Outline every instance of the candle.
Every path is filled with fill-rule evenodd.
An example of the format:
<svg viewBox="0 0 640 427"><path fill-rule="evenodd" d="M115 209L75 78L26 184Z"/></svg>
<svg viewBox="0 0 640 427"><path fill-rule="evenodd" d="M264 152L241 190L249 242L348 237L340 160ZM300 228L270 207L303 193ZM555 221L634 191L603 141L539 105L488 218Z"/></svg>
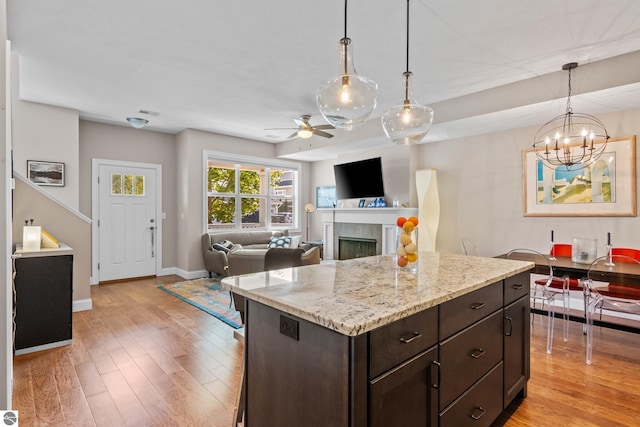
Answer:
<svg viewBox="0 0 640 427"><path fill-rule="evenodd" d="M555 231L551 230L551 241L553 244L554 240L554 232Z"/></svg>
<svg viewBox="0 0 640 427"><path fill-rule="evenodd" d="M611 244L611 234L609 231L607 234L607 245L610 246Z"/></svg>

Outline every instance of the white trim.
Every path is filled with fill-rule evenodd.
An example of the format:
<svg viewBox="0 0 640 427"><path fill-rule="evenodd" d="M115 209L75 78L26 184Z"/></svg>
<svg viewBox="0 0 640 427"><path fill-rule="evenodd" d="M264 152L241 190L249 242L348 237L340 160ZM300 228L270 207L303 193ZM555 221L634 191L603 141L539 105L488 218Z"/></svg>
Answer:
<svg viewBox="0 0 640 427"><path fill-rule="evenodd" d="M178 275L178 276L189 280L201 278L206 277L210 276L209 275L208 271L204 270L191 271L191 272L182 269L176 268L174 274Z"/></svg>
<svg viewBox="0 0 640 427"><path fill-rule="evenodd" d="M202 179L203 201L202 206L203 210L202 215L202 227L203 233L208 232L207 174L208 162L210 157L220 161L236 164L242 164L272 168L273 167L279 167L293 169L297 171L297 176L293 192L295 215L297 219L297 227L288 230L301 233L302 227L301 175L302 169L302 163L294 161L278 159L257 157L210 150L204 149L203 154ZM272 229L269 225L265 229ZM269 194L268 197L273 197Z"/></svg>
<svg viewBox="0 0 640 427"><path fill-rule="evenodd" d="M91 285L99 283L99 272L98 268L99 254L98 229L99 197L98 181L99 166L109 166L153 169L156 173L156 204L155 221L157 233L156 244L156 259L155 272L157 276L162 269L162 248L163 224L164 226L162 211L162 165L149 163L101 159L94 158L92 161L92 264Z"/></svg>
<svg viewBox="0 0 640 427"><path fill-rule="evenodd" d="M88 299L74 300L72 303L72 312L75 312L92 310L92 299L90 298L86 298Z"/></svg>
<svg viewBox="0 0 640 427"><path fill-rule="evenodd" d="M55 342L27 348L18 350L15 351L15 355L21 355L34 352L55 348L72 344L72 338L67 340L59 341Z"/></svg>
<svg viewBox="0 0 640 427"><path fill-rule="evenodd" d="M77 217L86 222L90 224L92 221L90 218L78 211L64 202L51 195L49 192L45 191L39 186L35 184L14 170L13 175L24 183L31 188L36 191L41 195L49 199L58 205L64 208Z"/></svg>

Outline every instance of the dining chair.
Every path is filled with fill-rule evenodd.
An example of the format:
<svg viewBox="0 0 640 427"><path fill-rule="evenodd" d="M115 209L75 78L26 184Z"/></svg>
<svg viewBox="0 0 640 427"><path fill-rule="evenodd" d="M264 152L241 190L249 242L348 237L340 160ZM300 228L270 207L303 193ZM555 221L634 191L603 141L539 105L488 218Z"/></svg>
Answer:
<svg viewBox="0 0 640 427"><path fill-rule="evenodd" d="M583 297L583 307L585 319L585 323L583 327L583 333L586 334L586 322L587 300L580 280L576 278L560 277L554 277L549 287L563 292L563 312L565 319L568 319L569 304L571 291L579 292ZM549 254L551 258L558 256L572 258L572 245L570 244L557 243L552 246ZM546 280L544 279L536 281L537 286L546 286ZM568 322L565 331L564 340L568 341ZM568 285L567 292L563 289Z"/></svg>
<svg viewBox="0 0 640 427"><path fill-rule="evenodd" d="M541 301L543 309L545 304L547 305L548 317L547 345L546 352L551 355L552 352L556 299L560 297L563 304L563 340L568 342L568 310L565 295L568 294L568 277L562 278L564 285L559 289L550 286L553 282L561 279L554 276L553 269L550 261L547 256L535 250L524 248L519 248L512 250L506 254L505 258L517 257L517 253L524 253L533 255L536 259L532 260L538 265L544 266L544 272L540 274L544 274L545 278L538 281L534 281L530 291L530 298L535 307L536 301Z"/></svg>
<svg viewBox="0 0 640 427"><path fill-rule="evenodd" d="M556 243L551 247L550 251L550 255L554 257L556 256L565 257L569 257L569 259L572 255L572 245L570 244Z"/></svg>
<svg viewBox="0 0 640 427"><path fill-rule="evenodd" d="M464 254L464 255L475 256L480 256L478 248L468 239L464 238L461 238L460 241L461 247Z"/></svg>
<svg viewBox="0 0 640 427"><path fill-rule="evenodd" d="M588 365L592 365L594 317L597 310L605 310L631 314L640 315L640 291L636 286L623 283L608 284L597 280L599 275L606 266L605 264L609 259L608 254L596 259L590 264L584 284L585 293L588 299L586 363ZM613 262L626 262L640 264L640 260L624 255L612 255Z"/></svg>
<svg viewBox="0 0 640 427"><path fill-rule="evenodd" d="M611 248L611 252L612 256L617 256L615 255L624 256L632 259L639 260L640 260L640 250L636 249L628 248ZM621 262L631 262L625 258L624 259L620 259Z"/></svg>

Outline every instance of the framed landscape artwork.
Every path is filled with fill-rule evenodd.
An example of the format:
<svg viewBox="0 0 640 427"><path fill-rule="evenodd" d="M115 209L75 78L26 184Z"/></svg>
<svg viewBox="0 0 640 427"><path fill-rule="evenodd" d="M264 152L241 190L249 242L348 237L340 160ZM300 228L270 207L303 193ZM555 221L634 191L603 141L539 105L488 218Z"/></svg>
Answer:
<svg viewBox="0 0 640 427"><path fill-rule="evenodd" d="M336 203L336 186L320 186L316 188L316 208L334 208Z"/></svg>
<svg viewBox="0 0 640 427"><path fill-rule="evenodd" d="M562 165L552 169L544 165L533 149L523 151L523 194L524 216L636 216L636 169L635 150L636 140L635 136L611 138L608 142L604 152L593 164L578 170L569 170Z"/></svg>
<svg viewBox="0 0 640 427"><path fill-rule="evenodd" d="M64 173L65 166L64 163L58 162L27 160L27 176L30 181L36 184L44 186L65 186Z"/></svg>

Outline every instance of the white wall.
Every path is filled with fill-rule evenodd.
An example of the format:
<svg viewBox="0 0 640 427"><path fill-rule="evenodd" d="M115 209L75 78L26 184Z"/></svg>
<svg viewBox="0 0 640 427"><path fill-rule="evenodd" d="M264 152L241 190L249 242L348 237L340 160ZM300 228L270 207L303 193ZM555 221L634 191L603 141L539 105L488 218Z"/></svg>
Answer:
<svg viewBox="0 0 640 427"><path fill-rule="evenodd" d="M548 251L550 230L554 229L556 242L571 243L572 237L594 237L598 239L598 254L605 255L606 233L612 232L612 243L619 247L640 247L640 220L636 217L523 217L522 151L531 147L533 136L539 127L532 127L472 137L419 145L418 168L435 168L438 172L438 185L441 203L440 222L437 240L437 251L460 253L459 238L465 237L473 241L479 248L481 255L493 256L518 247L526 247L544 252ZM630 110L598 116L605 124L610 135L614 137L622 137L640 133L640 110Z"/></svg>
<svg viewBox="0 0 640 427"><path fill-rule="evenodd" d="M19 100L19 58L18 54L12 54L12 116L13 162L15 170L27 178L27 160L39 160L65 163L65 187L42 186L42 188L56 198L78 211L79 203L79 137L78 128L79 116L76 110Z"/></svg>

